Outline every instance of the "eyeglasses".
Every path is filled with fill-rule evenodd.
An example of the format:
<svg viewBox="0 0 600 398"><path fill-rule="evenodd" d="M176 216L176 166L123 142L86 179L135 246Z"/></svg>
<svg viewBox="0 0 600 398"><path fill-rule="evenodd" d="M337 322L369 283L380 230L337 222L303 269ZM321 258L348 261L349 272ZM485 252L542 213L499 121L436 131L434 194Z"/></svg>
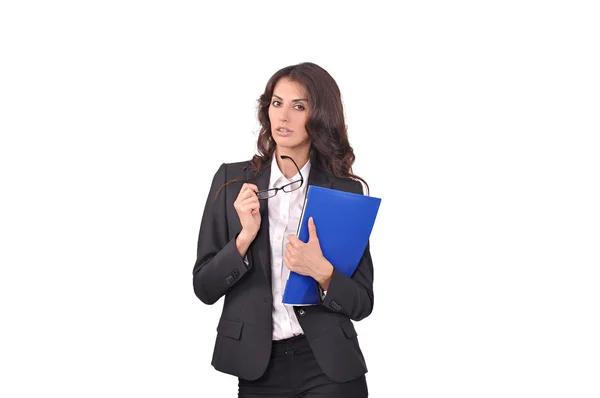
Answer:
<svg viewBox="0 0 600 398"><path fill-rule="evenodd" d="M292 192L300 188L303 184L304 179L298 166L294 160L290 157L285 155L280 155L281 159L290 159L294 164L297 169L301 179L289 183L280 187L261 190L256 192L258 199L268 199L275 196L279 190L281 190L287 193Z"/></svg>

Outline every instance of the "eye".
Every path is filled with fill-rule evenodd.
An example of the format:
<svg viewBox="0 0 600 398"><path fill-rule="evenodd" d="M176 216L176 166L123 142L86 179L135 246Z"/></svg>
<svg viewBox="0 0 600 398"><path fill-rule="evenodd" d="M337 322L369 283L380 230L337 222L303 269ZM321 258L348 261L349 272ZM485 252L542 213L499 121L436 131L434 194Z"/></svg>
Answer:
<svg viewBox="0 0 600 398"><path fill-rule="evenodd" d="M304 106L300 104L296 104L295 107L295 109L302 111L306 109L305 108Z"/></svg>
<svg viewBox="0 0 600 398"><path fill-rule="evenodd" d="M277 107L281 105L281 102L276 100L275 99L272 103L273 106Z"/></svg>

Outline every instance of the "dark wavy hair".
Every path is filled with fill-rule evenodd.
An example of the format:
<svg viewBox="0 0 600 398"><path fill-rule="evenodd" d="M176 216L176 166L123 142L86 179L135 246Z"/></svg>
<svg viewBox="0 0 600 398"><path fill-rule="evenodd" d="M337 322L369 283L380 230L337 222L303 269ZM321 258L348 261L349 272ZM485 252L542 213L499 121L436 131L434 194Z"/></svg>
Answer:
<svg viewBox="0 0 600 398"><path fill-rule="evenodd" d="M312 165L335 177L356 179L363 182L369 193L369 187L365 180L352 173L352 169L355 159L354 151L349 142L340 90L335 80L325 69L313 63L305 62L282 68L273 75L267 83L264 92L258 100L258 119L261 126L257 142L257 153L252 158L250 167L254 177L258 175L262 169L270 164L276 148L276 144L271 134L271 123L268 112L272 99L274 88L280 79L285 78L300 84L306 89L310 108L307 122L305 127L311 142L310 159Z"/></svg>

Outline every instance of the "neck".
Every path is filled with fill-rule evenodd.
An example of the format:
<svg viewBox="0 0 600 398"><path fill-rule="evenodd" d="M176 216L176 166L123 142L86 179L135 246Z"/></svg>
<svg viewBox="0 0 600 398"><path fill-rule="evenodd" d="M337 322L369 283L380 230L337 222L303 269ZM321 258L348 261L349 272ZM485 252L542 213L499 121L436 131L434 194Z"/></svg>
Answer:
<svg viewBox="0 0 600 398"><path fill-rule="evenodd" d="M292 150L288 148L281 148L277 147L275 151L276 161L279 167L283 174L286 178L290 178L294 176L297 172L296 168L290 160L286 159L281 159L280 155L284 155L288 156L294 160L300 169L301 169L305 166L309 159L310 147L306 150Z"/></svg>

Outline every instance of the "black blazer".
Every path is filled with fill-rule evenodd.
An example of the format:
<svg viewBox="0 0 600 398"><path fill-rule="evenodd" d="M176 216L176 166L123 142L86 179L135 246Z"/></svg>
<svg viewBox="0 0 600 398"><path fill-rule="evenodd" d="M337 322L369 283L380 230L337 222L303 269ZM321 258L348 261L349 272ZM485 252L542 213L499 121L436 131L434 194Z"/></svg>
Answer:
<svg viewBox="0 0 600 398"><path fill-rule="evenodd" d="M232 179L240 179L257 185L259 189L268 188L271 166L265 167L255 178L251 179L250 162L246 162L222 164L214 176L204 211L200 228L196 262L193 271L193 285L196 296L205 304L213 304L225 295L221 317L218 324L212 364L217 370L249 380L255 380L263 375L269 362L272 342L272 312L271 261L267 201L261 201L261 224L258 234L248 250L248 266L236 250L235 240L242 227L233 204L244 182L233 183L224 188L215 199L215 195L221 186ZM351 279L335 269L325 298L319 306L294 306L299 322L322 370L328 377L337 382L349 381L366 373L367 369L352 320L357 321L365 318L372 312L374 300L373 289L373 267L368 244L359 265ZM362 186L358 181L333 177L320 170L313 163L307 184L362 194Z"/></svg>

